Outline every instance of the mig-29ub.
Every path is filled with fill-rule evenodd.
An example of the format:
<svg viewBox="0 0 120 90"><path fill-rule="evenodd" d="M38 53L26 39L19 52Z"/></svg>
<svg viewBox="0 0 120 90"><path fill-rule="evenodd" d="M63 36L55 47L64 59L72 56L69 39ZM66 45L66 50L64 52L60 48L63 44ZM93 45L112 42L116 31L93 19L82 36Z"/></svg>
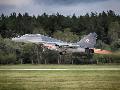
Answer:
<svg viewBox="0 0 120 90"><path fill-rule="evenodd" d="M46 36L39 34L25 34L25 35L13 38L12 39L13 41L18 42L30 43L34 43L39 45L39 44L41 45L42 43L42 46L47 48L51 50L59 51L61 53L59 54L70 53L90 53L88 54L94 53L94 47L96 43L97 34L94 32L95 33L91 33L86 36L78 42L74 43L70 43L59 40Z"/></svg>

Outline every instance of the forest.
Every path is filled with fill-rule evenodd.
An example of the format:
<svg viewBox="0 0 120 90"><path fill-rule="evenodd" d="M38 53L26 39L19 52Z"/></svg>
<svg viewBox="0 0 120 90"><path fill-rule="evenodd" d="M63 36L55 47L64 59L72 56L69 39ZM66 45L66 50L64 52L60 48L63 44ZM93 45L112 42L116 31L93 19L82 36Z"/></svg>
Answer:
<svg viewBox="0 0 120 90"><path fill-rule="evenodd" d="M104 11L100 13L92 12L82 16L77 16L74 14L71 16L65 16L58 13L50 15L44 13L41 15L35 16L31 16L27 13L21 14L22 13L17 14L14 12L9 15L0 14L0 64L25 64L29 63L36 64L80 64L101 63L120 63L120 52L119 54L120 48L120 15L115 14L115 12L111 10L110 10L106 12ZM98 48L107 50L111 50L111 51L116 53L117 51L117 54L107 55L92 55L88 57L88 55L74 55L72 54L64 55L60 57L58 52L52 51L47 49L43 52L41 47L37 45L30 43L19 43L11 41L11 38L18 36L20 36L26 34L41 34L45 35L65 41L70 42L75 42L80 40L85 35L89 34L91 32L96 32L98 36L97 37L97 42L95 48ZM83 58L79 60L79 56Z"/></svg>

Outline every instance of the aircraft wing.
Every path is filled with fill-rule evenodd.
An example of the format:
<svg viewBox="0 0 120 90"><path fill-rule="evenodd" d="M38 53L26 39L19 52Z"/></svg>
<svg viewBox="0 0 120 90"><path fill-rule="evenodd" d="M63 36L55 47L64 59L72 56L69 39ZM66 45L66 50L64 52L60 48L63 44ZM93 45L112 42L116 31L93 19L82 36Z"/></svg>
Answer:
<svg viewBox="0 0 120 90"><path fill-rule="evenodd" d="M30 43L34 43L39 44L44 43L44 42L39 34L24 34L26 35L16 37L11 39L13 40L11 41L19 42Z"/></svg>
<svg viewBox="0 0 120 90"><path fill-rule="evenodd" d="M13 41L18 42L31 43L41 44L41 43L45 44L49 44L58 46L69 45L67 42L62 42L64 41L59 40L46 36L39 34L25 34L25 35L13 38L12 39Z"/></svg>

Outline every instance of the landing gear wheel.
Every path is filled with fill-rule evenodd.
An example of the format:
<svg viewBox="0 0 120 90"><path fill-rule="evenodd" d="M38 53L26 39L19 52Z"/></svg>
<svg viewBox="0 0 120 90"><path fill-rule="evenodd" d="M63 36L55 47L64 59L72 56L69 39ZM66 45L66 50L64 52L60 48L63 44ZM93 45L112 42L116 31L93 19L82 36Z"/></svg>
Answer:
<svg viewBox="0 0 120 90"><path fill-rule="evenodd" d="M62 51L64 52L61 52L58 54L62 55L66 54L66 51Z"/></svg>

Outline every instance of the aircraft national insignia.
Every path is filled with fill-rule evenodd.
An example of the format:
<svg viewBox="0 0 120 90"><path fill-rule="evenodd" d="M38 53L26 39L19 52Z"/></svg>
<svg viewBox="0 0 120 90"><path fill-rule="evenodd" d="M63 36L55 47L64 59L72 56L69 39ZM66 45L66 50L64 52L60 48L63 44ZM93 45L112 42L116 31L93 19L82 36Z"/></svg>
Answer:
<svg viewBox="0 0 120 90"><path fill-rule="evenodd" d="M89 39L86 39L86 42L89 43Z"/></svg>

